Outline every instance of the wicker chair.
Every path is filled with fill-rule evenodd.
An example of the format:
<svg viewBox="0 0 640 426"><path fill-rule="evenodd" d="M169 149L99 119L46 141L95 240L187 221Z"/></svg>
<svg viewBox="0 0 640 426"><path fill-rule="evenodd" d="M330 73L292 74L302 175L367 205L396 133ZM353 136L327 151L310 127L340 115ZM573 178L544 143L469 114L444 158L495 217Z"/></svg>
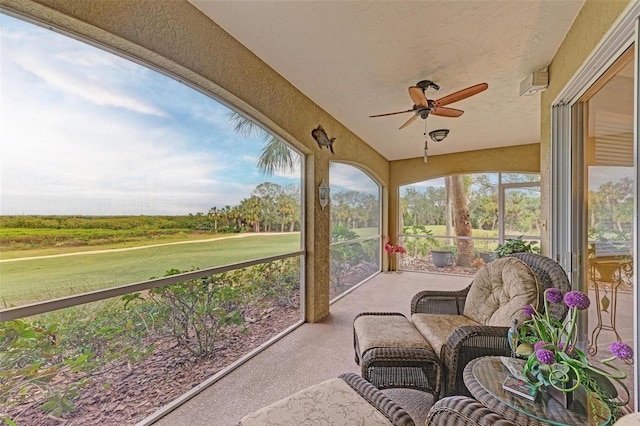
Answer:
<svg viewBox="0 0 640 426"><path fill-rule="evenodd" d="M465 325L456 329L449 337L445 345L440 348L435 348L443 364L444 378L443 395L470 395L463 382L462 374L465 366L474 358L491 355L510 355L510 350L507 339L508 327ZM460 291L423 291L414 296L411 303L411 315L419 313L461 315L464 311L466 298L472 285ZM556 288L565 293L571 289L566 273L558 263L547 257L533 253L516 253L509 256L522 260L535 272L543 289ZM558 319L563 319L567 312L566 306L558 304L551 307L551 315ZM539 294L542 302L542 293Z"/></svg>
<svg viewBox="0 0 640 426"><path fill-rule="evenodd" d="M424 426L516 426L515 424L490 410L474 399L464 396L452 396L441 399L429 410Z"/></svg>

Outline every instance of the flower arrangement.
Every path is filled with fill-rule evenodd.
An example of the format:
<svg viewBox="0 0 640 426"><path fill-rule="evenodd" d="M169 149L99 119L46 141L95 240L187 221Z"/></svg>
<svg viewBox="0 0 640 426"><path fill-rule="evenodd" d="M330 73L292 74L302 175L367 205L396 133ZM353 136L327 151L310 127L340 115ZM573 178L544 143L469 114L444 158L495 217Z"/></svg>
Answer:
<svg viewBox="0 0 640 426"><path fill-rule="evenodd" d="M584 353L576 347L577 335L576 321L578 312L586 309L591 305L587 295L579 291L570 291L563 295L559 289L551 288L544 291L544 312L539 312L531 305L524 306L524 312L530 319L524 322L520 330L519 341L533 346L523 371L524 375L530 379L532 385L537 386L543 385L565 393L570 393L582 386L586 389L590 398L597 398L608 407L613 418L619 416L621 407L629 403L629 391L622 381L627 375L611 363L617 359L630 361L633 357L633 351L629 345L620 341L612 343L609 348L613 356L601 361L602 367L597 367L591 364ZM568 313L563 322L549 315L549 303L565 303L568 308ZM617 382L626 393L626 398L618 398L618 393L611 381Z"/></svg>
<svg viewBox="0 0 640 426"><path fill-rule="evenodd" d="M385 240L384 247L385 251L388 253L389 257L390 270L397 270L397 265L395 264L396 258L395 254L399 253L402 254L408 253L404 246L400 245L399 243L395 244L390 244L390 238L388 235Z"/></svg>

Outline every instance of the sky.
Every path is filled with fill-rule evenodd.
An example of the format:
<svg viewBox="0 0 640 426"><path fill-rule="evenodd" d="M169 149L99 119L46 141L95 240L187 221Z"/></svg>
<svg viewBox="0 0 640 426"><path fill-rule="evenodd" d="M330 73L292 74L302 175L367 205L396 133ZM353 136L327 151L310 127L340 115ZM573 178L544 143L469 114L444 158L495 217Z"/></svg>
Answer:
<svg viewBox="0 0 640 426"><path fill-rule="evenodd" d="M247 137L238 135L229 121L230 110L213 99L170 78L120 57L68 37L0 13L0 215L56 214L61 215L173 215L206 212L212 207L237 206L260 183L268 181L284 185L300 185L300 171L280 173L268 178L255 167L265 142L258 136ZM375 186L365 174L351 166L337 165L330 170L332 191L351 189L371 192Z"/></svg>

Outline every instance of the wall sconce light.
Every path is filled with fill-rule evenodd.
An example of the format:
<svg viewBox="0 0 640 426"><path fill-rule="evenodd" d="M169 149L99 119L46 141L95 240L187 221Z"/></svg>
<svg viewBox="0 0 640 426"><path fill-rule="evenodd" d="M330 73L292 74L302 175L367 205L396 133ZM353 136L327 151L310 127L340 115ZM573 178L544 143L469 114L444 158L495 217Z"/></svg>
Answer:
<svg viewBox="0 0 640 426"><path fill-rule="evenodd" d="M444 140L447 136L449 133L449 129L439 129L429 132L429 134L430 138L435 142L440 142Z"/></svg>
<svg viewBox="0 0 640 426"><path fill-rule="evenodd" d="M321 206L322 210L328 205L330 196L330 188L323 178L321 183L319 187L319 202Z"/></svg>

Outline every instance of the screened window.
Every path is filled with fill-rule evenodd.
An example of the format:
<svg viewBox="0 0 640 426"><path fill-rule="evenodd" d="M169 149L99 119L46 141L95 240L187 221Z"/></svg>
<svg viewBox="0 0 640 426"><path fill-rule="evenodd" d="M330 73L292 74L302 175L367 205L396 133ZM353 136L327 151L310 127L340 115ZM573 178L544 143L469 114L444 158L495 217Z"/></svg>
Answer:
<svg viewBox="0 0 640 426"><path fill-rule="evenodd" d="M283 143L249 122L258 131L246 132L247 121L210 97L160 73L68 37L1 14L2 34L2 94L0 234L0 296L6 305L16 305L144 281L174 271L203 269L300 251L301 155L288 148L292 166L284 170L276 167L271 175L258 165L265 145Z"/></svg>
<svg viewBox="0 0 640 426"><path fill-rule="evenodd" d="M0 317L0 393L5 421L43 425L52 416L76 424L102 423L135 424L213 375L222 376L244 357L303 320L300 304L304 261L301 240L301 155L254 123L202 93L153 70L52 31L0 14L1 39L2 121L0 128Z"/></svg>
<svg viewBox="0 0 640 426"><path fill-rule="evenodd" d="M332 233L331 238L330 256L331 260L330 271L330 296L332 300L380 270L380 186L366 174L355 167L339 163L331 163L331 203L330 208Z"/></svg>
<svg viewBox="0 0 640 426"><path fill-rule="evenodd" d="M498 245L506 239L522 238L537 245L540 235L540 195L538 174L499 173L481 173L438 178L400 187L400 206L402 215L399 232L407 252L401 259L401 267L410 270L433 270L443 272L453 271L471 273L494 258L494 252ZM466 209L470 222L469 229L456 229L456 209Z"/></svg>

